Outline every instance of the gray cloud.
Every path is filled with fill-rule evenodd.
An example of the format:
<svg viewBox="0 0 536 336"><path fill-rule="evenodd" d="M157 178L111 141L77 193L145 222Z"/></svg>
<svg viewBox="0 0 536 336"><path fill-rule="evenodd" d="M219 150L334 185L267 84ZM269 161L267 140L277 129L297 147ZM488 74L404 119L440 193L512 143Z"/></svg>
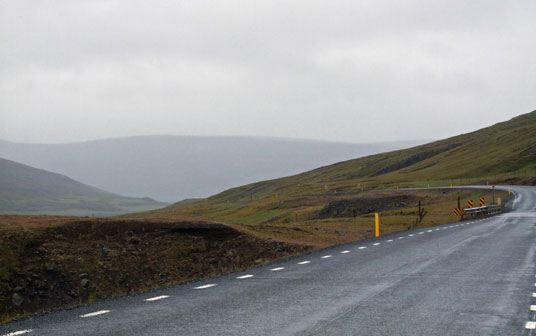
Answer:
<svg viewBox="0 0 536 336"><path fill-rule="evenodd" d="M313 138L355 142L444 137L468 131L533 110L536 105L535 23L532 16L536 11L535 1L370 1L150 1L13 1L0 1L1 24L0 47L0 132L4 138L16 141L56 142L144 134L257 135Z"/></svg>

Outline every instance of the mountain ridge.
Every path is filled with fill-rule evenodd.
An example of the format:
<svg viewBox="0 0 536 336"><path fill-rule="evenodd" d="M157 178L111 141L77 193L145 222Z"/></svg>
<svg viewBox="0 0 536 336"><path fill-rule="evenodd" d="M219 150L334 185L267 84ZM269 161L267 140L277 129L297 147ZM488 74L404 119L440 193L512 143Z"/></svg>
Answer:
<svg viewBox="0 0 536 336"><path fill-rule="evenodd" d="M81 183L64 175L32 167L9 160L0 157L0 213L7 214L40 214L63 215L116 215L134 211L149 210L164 206L165 204L149 198L131 198L118 195Z"/></svg>
<svg viewBox="0 0 536 336"><path fill-rule="evenodd" d="M183 199L206 197L235 186L298 173L330 163L361 156L414 145L416 142L367 144L334 143L303 140L270 139L241 137L196 137L166 135L162 136L140 136L124 138L105 139L63 144L20 144L8 142L0 142L0 156L21 163L66 175L78 181L119 194L137 197L149 196L155 199L170 202L176 202Z"/></svg>

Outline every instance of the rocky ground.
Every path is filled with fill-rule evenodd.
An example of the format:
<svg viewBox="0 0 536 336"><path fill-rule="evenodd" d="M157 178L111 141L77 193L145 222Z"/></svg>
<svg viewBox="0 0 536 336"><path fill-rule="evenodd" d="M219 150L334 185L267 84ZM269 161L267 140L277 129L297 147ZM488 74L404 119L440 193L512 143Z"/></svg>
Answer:
<svg viewBox="0 0 536 336"><path fill-rule="evenodd" d="M158 222L127 220L83 218L62 218L38 219L36 225L36 216L0 216L0 322L22 315L61 307L91 302L97 300L175 284L192 279L226 273L254 266L276 259L303 252L310 248L257 238L223 225L204 222Z"/></svg>

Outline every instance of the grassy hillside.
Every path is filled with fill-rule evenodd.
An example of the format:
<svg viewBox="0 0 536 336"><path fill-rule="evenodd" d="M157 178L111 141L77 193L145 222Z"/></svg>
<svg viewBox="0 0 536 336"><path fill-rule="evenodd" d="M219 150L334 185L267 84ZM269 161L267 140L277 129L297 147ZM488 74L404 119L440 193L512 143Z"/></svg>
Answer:
<svg viewBox="0 0 536 336"><path fill-rule="evenodd" d="M358 183L367 188L374 188L390 186L423 186L431 183L435 185L445 185L477 182L485 179L502 180L521 178L536 175L536 110L502 123L470 133L404 150L394 151L343 162L286 178L262 182L229 190L207 200L212 201L252 197L260 197L274 193L293 195L308 193L324 193L326 184L330 191L357 191Z"/></svg>
<svg viewBox="0 0 536 336"><path fill-rule="evenodd" d="M75 181L65 176L34 168L8 160L0 158L0 213L7 214L44 214L67 215L113 215L136 211L142 211L159 208L166 205L148 198L130 198L106 192Z"/></svg>
<svg viewBox="0 0 536 336"><path fill-rule="evenodd" d="M135 217L173 217L217 220L272 236L275 231L268 232L270 226L284 225L287 230L304 229L303 237L314 235L306 227L319 230L333 228L334 223L320 216L322 210L341 202L348 204L347 208L339 209L347 215L336 219L337 224L347 219L351 224L375 211L394 211L398 208L408 212L408 218L402 219L399 215L398 220L404 222L405 227L415 220L417 198L431 207L438 207L437 216L428 215L422 225L431 225L446 220L456 220L451 213L458 196L475 198L479 196L452 191L443 195L418 195L410 201L399 203L405 205L387 209L371 206L368 212L359 213L354 221L349 214L362 203L370 203L372 199L400 196L407 200L413 196L401 191L397 193L396 188L416 186L443 186L490 182L533 183L536 175L536 110L505 122L470 133L408 149L379 154L338 163L293 176L251 184L231 189L206 199L177 204L160 210L135 215ZM451 202L439 209L441 202Z"/></svg>

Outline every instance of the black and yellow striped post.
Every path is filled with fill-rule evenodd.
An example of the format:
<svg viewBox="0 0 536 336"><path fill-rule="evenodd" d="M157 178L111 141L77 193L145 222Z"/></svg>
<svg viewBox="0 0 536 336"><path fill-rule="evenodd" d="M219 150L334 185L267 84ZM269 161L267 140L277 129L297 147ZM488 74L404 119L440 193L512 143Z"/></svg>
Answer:
<svg viewBox="0 0 536 336"><path fill-rule="evenodd" d="M486 204L485 199L484 197L480 197L480 206L485 206Z"/></svg>
<svg viewBox="0 0 536 336"><path fill-rule="evenodd" d="M473 200L468 200L467 203L468 208L473 208Z"/></svg>
<svg viewBox="0 0 536 336"><path fill-rule="evenodd" d="M456 208L454 209L454 213L456 216L460 216L461 217L466 214L464 210L460 208Z"/></svg>

